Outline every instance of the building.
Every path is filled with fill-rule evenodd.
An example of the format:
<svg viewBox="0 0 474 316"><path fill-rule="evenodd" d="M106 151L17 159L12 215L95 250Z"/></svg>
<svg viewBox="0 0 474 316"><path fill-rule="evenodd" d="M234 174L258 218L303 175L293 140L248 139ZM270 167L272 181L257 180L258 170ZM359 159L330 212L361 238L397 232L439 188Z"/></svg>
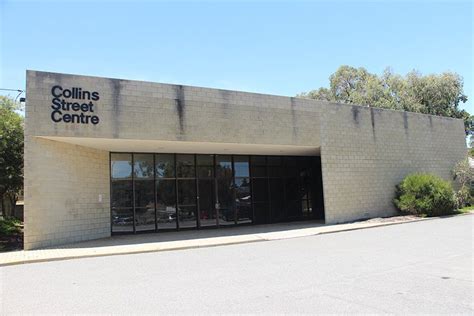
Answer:
<svg viewBox="0 0 474 316"><path fill-rule="evenodd" d="M392 202L395 186L409 173L416 171L432 172L448 179L452 166L466 155L463 122L456 119L288 97L186 86L32 71L27 71L27 90L25 136L25 249L29 249L110 236L111 234L281 222L292 220L318 219L333 223L394 214Z"/></svg>

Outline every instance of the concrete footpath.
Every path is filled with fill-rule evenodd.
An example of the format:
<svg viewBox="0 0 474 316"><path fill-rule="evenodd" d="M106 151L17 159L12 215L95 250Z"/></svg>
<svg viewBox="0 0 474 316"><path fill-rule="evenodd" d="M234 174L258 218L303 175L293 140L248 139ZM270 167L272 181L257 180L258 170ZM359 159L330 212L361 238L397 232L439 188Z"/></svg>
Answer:
<svg viewBox="0 0 474 316"><path fill-rule="evenodd" d="M10 265L81 258L130 254L208 247L275 240L302 237L383 226L420 221L430 220L406 215L388 218L379 218L345 224L327 225L320 222L299 222L279 224L236 227L219 229L212 229L174 232L115 236L107 238L64 245L59 247L25 251L14 251L0 254L0 267Z"/></svg>

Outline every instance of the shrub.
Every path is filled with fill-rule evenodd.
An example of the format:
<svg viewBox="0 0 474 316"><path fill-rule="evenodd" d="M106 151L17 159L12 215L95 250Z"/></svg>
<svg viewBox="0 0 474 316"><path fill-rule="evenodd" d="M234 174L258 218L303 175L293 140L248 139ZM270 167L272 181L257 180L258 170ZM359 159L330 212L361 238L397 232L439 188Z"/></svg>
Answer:
<svg viewBox="0 0 474 316"><path fill-rule="evenodd" d="M434 216L445 215L453 213L455 208L455 200L454 191L450 182L444 180L432 174L414 173L406 177L396 188L396 196L394 200L396 207L403 213L418 215Z"/></svg>
<svg viewBox="0 0 474 316"><path fill-rule="evenodd" d="M0 236L5 236L22 233L21 232L21 221L18 220L13 218L5 219L0 218Z"/></svg>

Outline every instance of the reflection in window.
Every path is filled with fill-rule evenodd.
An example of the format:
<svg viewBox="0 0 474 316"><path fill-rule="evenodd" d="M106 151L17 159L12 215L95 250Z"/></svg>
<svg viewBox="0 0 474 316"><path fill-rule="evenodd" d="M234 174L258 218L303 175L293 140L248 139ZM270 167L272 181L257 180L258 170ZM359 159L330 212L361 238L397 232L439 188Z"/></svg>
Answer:
<svg viewBox="0 0 474 316"><path fill-rule="evenodd" d="M156 203L157 213L158 229L176 229L176 206L175 183L175 179L171 180L157 180L156 187L156 198L157 202Z"/></svg>
<svg viewBox="0 0 474 316"><path fill-rule="evenodd" d="M155 220L155 211L154 207L152 208L135 208L135 215L136 221L135 219L136 229L138 231L151 231L156 229Z"/></svg>
<svg viewBox="0 0 474 316"><path fill-rule="evenodd" d="M187 180L189 179L182 180L184 179L179 179L178 182L178 204L181 205L195 205L196 203L196 187L195 180L193 179Z"/></svg>
<svg viewBox="0 0 474 316"><path fill-rule="evenodd" d="M154 175L154 171L153 154L134 154L134 177L137 179L153 179Z"/></svg>
<svg viewBox="0 0 474 316"><path fill-rule="evenodd" d="M112 195L111 202L112 208L124 208L128 207L133 208L133 185L132 181L112 181L111 186Z"/></svg>
<svg viewBox="0 0 474 316"><path fill-rule="evenodd" d="M235 214L233 204L233 181L230 177L228 178L221 178L217 180L217 184L219 211L219 225L227 225L235 223Z"/></svg>
<svg viewBox="0 0 474 316"><path fill-rule="evenodd" d="M235 207L237 219L237 223L248 223L252 221L252 207L250 183L250 178L235 178Z"/></svg>
<svg viewBox="0 0 474 316"><path fill-rule="evenodd" d="M173 206L176 204L175 195L175 181L173 180L157 180L157 186L156 190L157 194L157 205L158 207L167 206Z"/></svg>
<svg viewBox="0 0 474 316"><path fill-rule="evenodd" d="M214 201L215 183L214 179L198 179L199 194L199 198L200 224L202 226L216 226L216 212L214 208Z"/></svg>
<svg viewBox="0 0 474 316"><path fill-rule="evenodd" d="M213 178L214 176L214 162L213 155L198 155L196 156L197 164L197 176L200 178Z"/></svg>
<svg viewBox="0 0 474 316"><path fill-rule="evenodd" d="M159 178L174 178L175 176L175 168L174 155L172 154L155 154L155 163L156 177Z"/></svg>
<svg viewBox="0 0 474 316"><path fill-rule="evenodd" d="M144 180L142 181L135 181L135 207L139 207L154 208L154 181L150 180Z"/></svg>
<svg viewBox="0 0 474 316"><path fill-rule="evenodd" d="M214 176L213 166L197 166L197 174L198 178L213 178Z"/></svg>
<svg viewBox="0 0 474 316"><path fill-rule="evenodd" d="M308 189L307 185L303 182L300 182L299 189L299 197L302 199L308 199Z"/></svg>
<svg viewBox="0 0 474 316"><path fill-rule="evenodd" d="M132 175L132 155L130 154L111 154L111 167L112 179L131 179Z"/></svg>
<svg viewBox="0 0 474 316"><path fill-rule="evenodd" d="M234 156L234 161L235 177L249 177L249 157L247 156Z"/></svg>
<svg viewBox="0 0 474 316"><path fill-rule="evenodd" d="M178 178L194 178L195 176L195 170L194 155L176 155Z"/></svg>
<svg viewBox="0 0 474 316"><path fill-rule="evenodd" d="M217 155L216 158L216 168L217 172L216 176L219 177L231 177L233 176L232 167L232 160L230 155Z"/></svg>
<svg viewBox="0 0 474 316"><path fill-rule="evenodd" d="M303 199L302 204L303 217L310 217L311 211L310 205L308 204L308 200L304 200Z"/></svg>
<svg viewBox="0 0 474 316"><path fill-rule="evenodd" d="M309 214L307 214L309 217L310 213L312 213L313 209L312 204L312 200L310 200L312 199L308 200L308 204L307 213Z"/></svg>
<svg viewBox="0 0 474 316"><path fill-rule="evenodd" d="M197 226L196 217L196 207L195 205L189 206L190 205L186 206L180 206L178 207L179 213L179 227L182 228L188 228L195 227Z"/></svg>
<svg viewBox="0 0 474 316"><path fill-rule="evenodd" d="M178 211L179 227L182 228L197 227L196 206L196 184L195 179L178 179Z"/></svg>
<svg viewBox="0 0 474 316"><path fill-rule="evenodd" d="M133 209L131 208L126 209L112 208L112 228L113 232L133 232Z"/></svg>
<svg viewBox="0 0 474 316"><path fill-rule="evenodd" d="M214 162L214 155L202 154L198 155L196 155L196 157L197 165L202 166L213 166Z"/></svg>

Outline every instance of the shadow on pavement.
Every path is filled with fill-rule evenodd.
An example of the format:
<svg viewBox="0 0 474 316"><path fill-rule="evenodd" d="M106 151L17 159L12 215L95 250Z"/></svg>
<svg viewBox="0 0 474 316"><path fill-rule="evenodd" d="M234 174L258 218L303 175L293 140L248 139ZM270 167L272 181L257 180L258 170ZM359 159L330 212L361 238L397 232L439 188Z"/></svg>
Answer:
<svg viewBox="0 0 474 316"><path fill-rule="evenodd" d="M324 221L318 220L313 221L295 222L273 224L261 225L235 226L227 227L195 229L191 230L169 231L155 232L139 233L132 235L116 235L111 237L88 241L79 242L55 247L43 248L44 249L72 249L79 248L102 247L117 246L148 243L165 242L221 237L236 236L286 231L324 226Z"/></svg>

